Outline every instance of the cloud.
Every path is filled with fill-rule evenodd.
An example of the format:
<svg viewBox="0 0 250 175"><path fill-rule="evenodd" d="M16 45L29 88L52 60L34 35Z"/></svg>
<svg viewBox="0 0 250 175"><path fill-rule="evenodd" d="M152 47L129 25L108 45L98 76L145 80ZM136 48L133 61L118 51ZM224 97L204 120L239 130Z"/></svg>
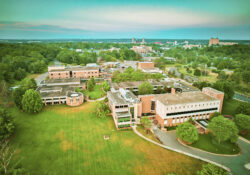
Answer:
<svg viewBox="0 0 250 175"><path fill-rule="evenodd" d="M229 26L241 24L239 17L233 16L228 16L218 15L211 13L206 13L196 12L189 10L180 8L160 7L144 7L128 6L126 7L105 7L82 9L75 10L67 12L60 18L56 19L40 21L38 23L42 24L59 26L65 28L74 29L78 29L92 31L132 31L145 30L143 31L158 30L169 29L185 27L214 27Z"/></svg>

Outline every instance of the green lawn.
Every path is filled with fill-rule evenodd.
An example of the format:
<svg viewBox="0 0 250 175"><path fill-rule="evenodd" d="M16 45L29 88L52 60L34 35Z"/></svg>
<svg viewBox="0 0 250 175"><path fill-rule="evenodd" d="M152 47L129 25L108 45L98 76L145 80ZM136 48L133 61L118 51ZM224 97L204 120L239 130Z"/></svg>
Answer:
<svg viewBox="0 0 250 175"><path fill-rule="evenodd" d="M239 106L241 102L233 99L231 100L224 100L222 110L222 114L225 115L230 115L234 116L235 115L235 111L238 106Z"/></svg>
<svg viewBox="0 0 250 175"><path fill-rule="evenodd" d="M156 142L161 143L154 135L153 133L149 131L147 134L145 128L141 125L137 125L137 131L139 132L146 137Z"/></svg>
<svg viewBox="0 0 250 175"><path fill-rule="evenodd" d="M89 99L90 99L94 100L102 97L106 94L105 93L102 89L102 85L98 84L96 84L93 91L87 91L87 90L83 92L83 93L89 97Z"/></svg>
<svg viewBox="0 0 250 175"><path fill-rule="evenodd" d="M48 106L40 113L36 115L29 115L23 113L12 107L12 113L16 122L16 130L11 142L12 146L16 148L17 152L16 158L20 159L25 169L32 175L69 175L113 174L117 175L142 174L156 175L172 173L179 174L187 174L194 175L201 167L204 162L162 148L144 140L132 132L132 130L120 131L116 131L112 117L98 118L93 114L95 108L94 103L86 103L78 107L70 107L62 105L54 106ZM108 141L103 138L106 133L111 137Z"/></svg>
<svg viewBox="0 0 250 175"><path fill-rule="evenodd" d="M239 153L239 149L237 145L232 143L228 141L227 142L223 142L220 144L219 144L214 140L212 140L212 136L209 134L200 134L199 136L199 140L196 142L190 145L190 146L201 149L205 151L206 151L219 154L235 154Z"/></svg>

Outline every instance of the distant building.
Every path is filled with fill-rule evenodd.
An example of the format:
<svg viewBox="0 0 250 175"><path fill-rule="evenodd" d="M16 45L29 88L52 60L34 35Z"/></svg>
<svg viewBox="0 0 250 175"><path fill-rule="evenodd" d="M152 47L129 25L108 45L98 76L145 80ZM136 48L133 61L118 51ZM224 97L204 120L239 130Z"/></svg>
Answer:
<svg viewBox="0 0 250 175"><path fill-rule="evenodd" d="M163 71L156 67L154 67L154 62L139 62L138 65L138 69L142 70L143 72L150 73L162 73Z"/></svg>
<svg viewBox="0 0 250 175"><path fill-rule="evenodd" d="M79 53L82 53L83 52L82 49L76 49L75 51Z"/></svg>
<svg viewBox="0 0 250 175"><path fill-rule="evenodd" d="M147 54L148 52L152 52L152 47L150 46L141 45L139 46L134 46L130 49L132 50L136 52L136 53L143 54Z"/></svg>
<svg viewBox="0 0 250 175"><path fill-rule="evenodd" d="M131 43L136 43L135 38L133 36Z"/></svg>
<svg viewBox="0 0 250 175"><path fill-rule="evenodd" d="M159 45L164 45L160 42L154 42L154 44Z"/></svg>
<svg viewBox="0 0 250 175"><path fill-rule="evenodd" d="M50 67L48 69L49 75L49 79L61 79L78 78L85 78L87 79L93 77L99 77L103 74L99 71L101 70L97 67L93 67L79 66L72 66L70 67L63 67L60 69L57 67L54 68Z"/></svg>
<svg viewBox="0 0 250 175"><path fill-rule="evenodd" d="M142 40L141 44L146 44L145 39L143 37Z"/></svg>
<svg viewBox="0 0 250 175"><path fill-rule="evenodd" d="M113 47L109 49L108 50L112 52L113 51L115 51L120 52L120 48Z"/></svg>
<svg viewBox="0 0 250 175"><path fill-rule="evenodd" d="M220 43L219 38L211 38L209 41L209 46L216 45L235 45L239 43L233 42L221 42Z"/></svg>
<svg viewBox="0 0 250 175"><path fill-rule="evenodd" d="M211 38L209 41L209 46L216 45L220 44L219 43L219 38Z"/></svg>
<svg viewBox="0 0 250 175"><path fill-rule="evenodd" d="M197 48L201 48L201 45L187 44L188 45L184 45L183 48L186 49L191 49L196 47Z"/></svg>

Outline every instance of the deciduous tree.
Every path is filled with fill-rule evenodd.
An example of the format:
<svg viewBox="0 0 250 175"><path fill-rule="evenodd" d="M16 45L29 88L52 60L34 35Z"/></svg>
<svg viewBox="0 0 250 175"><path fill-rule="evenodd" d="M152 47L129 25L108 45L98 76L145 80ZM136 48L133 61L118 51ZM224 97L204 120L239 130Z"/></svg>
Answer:
<svg viewBox="0 0 250 175"><path fill-rule="evenodd" d="M13 120L12 116L4 109L0 109L0 142L7 139L13 134L15 126Z"/></svg>
<svg viewBox="0 0 250 175"><path fill-rule="evenodd" d="M41 111L43 107L43 103L40 95L38 92L32 89L30 89L26 91L23 97L22 102L22 107L25 112L30 113L37 113Z"/></svg>
<svg viewBox="0 0 250 175"><path fill-rule="evenodd" d="M191 144L192 143L198 140L198 132L195 126L192 124L188 122L185 122L185 123L178 125L176 132L177 137L182 140Z"/></svg>
<svg viewBox="0 0 250 175"><path fill-rule="evenodd" d="M141 95L148 94L152 94L153 92L153 87L149 82L145 82L143 83L140 85L139 85L138 89L138 93Z"/></svg>
<svg viewBox="0 0 250 175"><path fill-rule="evenodd" d="M213 118L209 124L208 123L208 128L212 133L212 134L214 137L218 142L220 144L221 142L229 140L234 143L237 141L238 137L238 129L233 121L231 121L227 119L222 116L218 116L218 117Z"/></svg>
<svg viewBox="0 0 250 175"><path fill-rule="evenodd" d="M228 173L227 171L219 167L218 167L215 165L208 163L210 164L205 164L202 166L202 170L197 172L197 175L227 175Z"/></svg>

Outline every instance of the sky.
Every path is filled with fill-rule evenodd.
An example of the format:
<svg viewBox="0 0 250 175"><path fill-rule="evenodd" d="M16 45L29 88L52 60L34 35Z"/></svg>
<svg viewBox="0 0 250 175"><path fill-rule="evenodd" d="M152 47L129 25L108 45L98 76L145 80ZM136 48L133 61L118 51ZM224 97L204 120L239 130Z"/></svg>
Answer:
<svg viewBox="0 0 250 175"><path fill-rule="evenodd" d="M221 39L229 39L250 40L250 0L211 0L207 1L203 0L49 0L0 0L0 39L99 39L111 39L128 38L173 39L208 39L211 37L218 37Z"/></svg>

